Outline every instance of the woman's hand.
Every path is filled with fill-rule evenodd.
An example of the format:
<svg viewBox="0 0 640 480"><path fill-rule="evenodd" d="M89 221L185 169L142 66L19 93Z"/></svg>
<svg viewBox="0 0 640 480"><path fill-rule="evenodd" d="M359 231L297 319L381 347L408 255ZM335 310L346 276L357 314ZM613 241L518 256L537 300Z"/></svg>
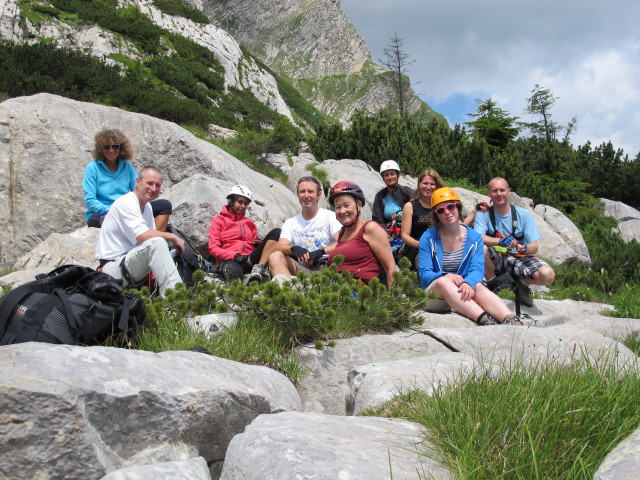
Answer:
<svg viewBox="0 0 640 480"><path fill-rule="evenodd" d="M467 283L462 283L459 287L458 292L460 293L462 302L463 301L468 301L474 298L474 293L475 293L473 288Z"/></svg>
<svg viewBox="0 0 640 480"><path fill-rule="evenodd" d="M460 275L449 273L443 276L459 287L463 282L464 278Z"/></svg>

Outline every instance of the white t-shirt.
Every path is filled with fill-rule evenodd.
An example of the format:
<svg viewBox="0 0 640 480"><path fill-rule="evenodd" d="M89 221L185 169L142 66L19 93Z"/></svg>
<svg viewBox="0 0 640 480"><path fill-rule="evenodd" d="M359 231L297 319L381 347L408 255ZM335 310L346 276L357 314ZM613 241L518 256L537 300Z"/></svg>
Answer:
<svg viewBox="0 0 640 480"><path fill-rule="evenodd" d="M288 240L292 246L301 246L311 252L335 243L335 234L343 227L336 218L334 212L320 208L315 217L310 220L305 220L301 213L287 220L282 227L280 238Z"/></svg>
<svg viewBox="0 0 640 480"><path fill-rule="evenodd" d="M144 211L140 210L140 204L135 192L129 192L116 200L110 208L101 227L95 253L96 259L112 260L126 253L139 244L137 237L150 229L155 229L153 213L150 203L145 204Z"/></svg>

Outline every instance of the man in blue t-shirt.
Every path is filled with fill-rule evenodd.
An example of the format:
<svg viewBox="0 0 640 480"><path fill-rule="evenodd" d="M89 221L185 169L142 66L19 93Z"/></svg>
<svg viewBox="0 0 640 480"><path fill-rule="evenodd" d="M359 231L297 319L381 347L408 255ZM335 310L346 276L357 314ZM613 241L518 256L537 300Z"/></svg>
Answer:
<svg viewBox="0 0 640 480"><path fill-rule="evenodd" d="M492 208L495 215L495 228L492 223L490 211L476 213L474 225L474 229L482 235L485 246L485 277L489 285L496 276L506 273L511 274L517 281L519 299L525 306L532 306L533 302L530 290L528 286L532 284L541 285L549 285L555 280L555 274L552 268L545 262L534 256L538 251L539 232L532 217L528 211L519 207L510 205L508 198L511 191L505 178L497 177L488 182L488 194L493 204ZM506 253L499 253L494 247L506 249ZM513 216L514 211L516 215L515 220Z"/></svg>

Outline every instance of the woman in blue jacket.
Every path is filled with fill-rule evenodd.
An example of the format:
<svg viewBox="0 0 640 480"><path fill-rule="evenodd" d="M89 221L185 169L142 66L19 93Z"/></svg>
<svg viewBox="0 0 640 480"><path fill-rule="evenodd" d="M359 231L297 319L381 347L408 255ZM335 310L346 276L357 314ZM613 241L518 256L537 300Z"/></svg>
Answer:
<svg viewBox="0 0 640 480"><path fill-rule="evenodd" d="M134 189L137 176L135 169L129 161L133 156L133 148L130 141L120 129L103 129L94 136L95 144L93 154L95 159L86 166L83 179L84 198L86 207L85 220L89 227L100 228L105 216L113 202L118 198ZM155 199L151 204L157 230L165 231L172 211L172 204L167 199Z"/></svg>
<svg viewBox="0 0 640 480"><path fill-rule="evenodd" d="M423 287L429 292L433 292L443 299L458 313L474 321L479 325L503 324L522 325L521 320L509 310L502 300L481 283L484 275L484 246L481 235L460 222L462 204L458 195L452 188L444 187L433 192L431 200L434 227L427 230L422 236L419 243L418 264L418 272Z"/></svg>

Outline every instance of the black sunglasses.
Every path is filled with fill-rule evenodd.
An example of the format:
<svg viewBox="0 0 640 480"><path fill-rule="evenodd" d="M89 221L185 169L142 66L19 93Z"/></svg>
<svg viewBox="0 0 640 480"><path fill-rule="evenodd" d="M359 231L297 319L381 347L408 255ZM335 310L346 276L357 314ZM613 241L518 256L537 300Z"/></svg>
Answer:
<svg viewBox="0 0 640 480"><path fill-rule="evenodd" d="M115 144L111 145L103 145L103 150L119 150L121 146L120 144Z"/></svg>
<svg viewBox="0 0 640 480"><path fill-rule="evenodd" d="M435 211L437 215L441 215L445 213L445 211L454 212L457 208L457 207L455 203L450 203L445 207L441 207L435 210Z"/></svg>

